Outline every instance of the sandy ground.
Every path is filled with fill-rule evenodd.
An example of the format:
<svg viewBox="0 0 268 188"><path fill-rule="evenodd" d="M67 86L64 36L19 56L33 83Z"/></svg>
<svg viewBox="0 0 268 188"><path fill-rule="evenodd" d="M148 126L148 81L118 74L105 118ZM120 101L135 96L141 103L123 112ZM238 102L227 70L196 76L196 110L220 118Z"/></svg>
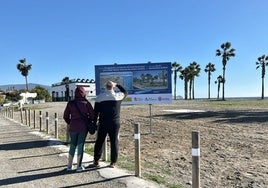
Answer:
<svg viewBox="0 0 268 188"><path fill-rule="evenodd" d="M221 106L214 105L217 101L212 102L204 101L189 101L179 100L167 105L142 105L122 106L121 113L120 147L119 156L119 165L134 167L135 140L134 139L134 124L140 124L141 136L140 140L141 146L141 160L142 168L141 172L143 177L150 177L167 186L176 185L180 185L183 187L192 187L192 131L198 131L200 135L200 183L201 187L261 187L268 187L268 128L267 124L268 116L267 110L268 106L254 106L242 105L238 108L231 105ZM45 121L45 112L49 112L51 125L53 124L54 113L58 113L60 129L61 134L64 134L65 128L65 124L62 118L62 114L66 105L66 102L48 103L40 105L38 111L41 110ZM18 111L13 117L19 118ZM94 139L94 136L90 136L89 139Z"/></svg>

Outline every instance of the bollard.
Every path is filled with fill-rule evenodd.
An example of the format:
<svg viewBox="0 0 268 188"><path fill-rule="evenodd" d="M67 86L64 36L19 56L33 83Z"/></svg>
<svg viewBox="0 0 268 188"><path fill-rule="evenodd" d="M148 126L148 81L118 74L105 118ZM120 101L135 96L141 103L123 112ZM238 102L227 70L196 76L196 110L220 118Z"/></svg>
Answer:
<svg viewBox="0 0 268 188"><path fill-rule="evenodd" d="M21 120L21 124L23 124L23 117L22 112L22 108L20 108L20 114Z"/></svg>
<svg viewBox="0 0 268 188"><path fill-rule="evenodd" d="M134 127L134 131L135 147L135 176L140 177L141 177L141 173L140 158L140 126L139 124L135 124Z"/></svg>
<svg viewBox="0 0 268 188"><path fill-rule="evenodd" d="M12 112L11 117L13 120L14 116L14 106L12 106Z"/></svg>
<svg viewBox="0 0 268 188"><path fill-rule="evenodd" d="M49 134L49 119L48 112L46 112L46 134Z"/></svg>
<svg viewBox="0 0 268 188"><path fill-rule="evenodd" d="M42 111L39 111L39 129L41 133L42 130Z"/></svg>
<svg viewBox="0 0 268 188"><path fill-rule="evenodd" d="M27 109L26 108L24 109L25 113L25 124L26 126L28 122L27 115Z"/></svg>
<svg viewBox="0 0 268 188"><path fill-rule="evenodd" d="M36 114L34 109L33 113L33 117L34 129L36 128Z"/></svg>
<svg viewBox="0 0 268 188"><path fill-rule="evenodd" d="M9 111L9 118L12 118L12 108L10 108Z"/></svg>
<svg viewBox="0 0 268 188"><path fill-rule="evenodd" d="M149 111L150 115L149 113L150 117L150 133L152 133L152 104L149 104Z"/></svg>
<svg viewBox="0 0 268 188"><path fill-rule="evenodd" d="M31 118L31 112L30 114L31 110L29 108L28 111L28 118L29 126L30 128Z"/></svg>
<svg viewBox="0 0 268 188"><path fill-rule="evenodd" d="M199 132L197 131L192 131L192 188L199 188L200 186L200 153L200 148Z"/></svg>
<svg viewBox="0 0 268 188"><path fill-rule="evenodd" d="M55 115L55 138L58 139L58 116L56 112Z"/></svg>

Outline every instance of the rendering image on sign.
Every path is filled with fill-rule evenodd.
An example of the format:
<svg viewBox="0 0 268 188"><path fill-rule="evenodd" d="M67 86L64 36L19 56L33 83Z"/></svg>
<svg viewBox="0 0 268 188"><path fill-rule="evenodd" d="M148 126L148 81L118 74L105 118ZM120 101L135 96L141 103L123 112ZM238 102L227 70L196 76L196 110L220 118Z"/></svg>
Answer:
<svg viewBox="0 0 268 188"><path fill-rule="evenodd" d="M171 63L148 63L144 64L135 64L113 65L96 65L95 68L96 93L97 95L105 90L105 86L106 82L110 80L119 84L123 86L128 92L128 96L124 102L125 103L135 104L158 103L162 103L166 102L169 103L172 101L172 97L171 79Z"/></svg>

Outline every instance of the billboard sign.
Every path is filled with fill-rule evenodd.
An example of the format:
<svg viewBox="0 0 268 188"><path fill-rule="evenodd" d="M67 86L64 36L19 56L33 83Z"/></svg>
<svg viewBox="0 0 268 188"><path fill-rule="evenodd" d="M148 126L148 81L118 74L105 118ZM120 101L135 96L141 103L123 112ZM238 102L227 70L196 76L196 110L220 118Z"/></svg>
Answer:
<svg viewBox="0 0 268 188"><path fill-rule="evenodd" d="M121 85L128 91L128 96L124 99L124 104L163 104L172 102L171 73L171 62L165 63L150 63L140 64L102 65L95 65L95 73L96 93L97 95L105 90L105 85L108 80L115 82Z"/></svg>

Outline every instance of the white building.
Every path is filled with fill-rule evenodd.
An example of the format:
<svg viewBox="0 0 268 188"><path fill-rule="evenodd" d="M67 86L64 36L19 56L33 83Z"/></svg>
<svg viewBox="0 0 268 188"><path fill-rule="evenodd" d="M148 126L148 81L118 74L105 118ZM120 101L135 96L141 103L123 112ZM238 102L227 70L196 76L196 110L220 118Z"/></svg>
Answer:
<svg viewBox="0 0 268 188"><path fill-rule="evenodd" d="M66 83L63 82L52 84L51 91L52 97L52 101L66 101L74 99L74 93L77 86L81 86L85 88L86 92L86 97L87 99L94 98L96 95L96 89L94 80L84 79L76 79L78 80L73 79Z"/></svg>
<svg viewBox="0 0 268 188"><path fill-rule="evenodd" d="M34 100L34 98L38 97L37 96L37 93L33 93L25 92L27 93L22 93L19 95L23 98L20 100L19 99L20 104L32 104Z"/></svg>

